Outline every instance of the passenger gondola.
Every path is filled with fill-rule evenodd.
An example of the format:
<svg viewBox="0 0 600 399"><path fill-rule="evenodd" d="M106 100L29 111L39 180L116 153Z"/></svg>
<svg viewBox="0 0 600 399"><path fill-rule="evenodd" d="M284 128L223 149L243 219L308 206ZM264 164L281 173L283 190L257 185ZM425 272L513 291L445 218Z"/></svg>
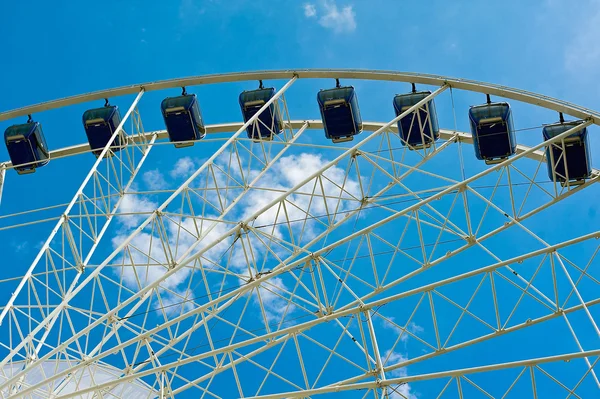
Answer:
<svg viewBox="0 0 600 399"><path fill-rule="evenodd" d="M318 93L317 98L323 122L326 138L331 140L335 143L342 142L351 141L355 135L361 133L363 126L355 90L352 86L341 87L338 80L336 78L336 87L331 89L322 90Z"/></svg>
<svg viewBox="0 0 600 399"><path fill-rule="evenodd" d="M586 126L561 140L550 144L546 149L546 156L549 178L554 181L559 182L563 185L573 185L582 184L587 178L591 177L592 172L590 148L588 140L588 131ZM583 123L583 121L573 121L565 122L561 112L559 122L544 127L542 133L545 141L555 137Z"/></svg>
<svg viewBox="0 0 600 399"><path fill-rule="evenodd" d="M283 122L277 101L273 101L259 116L254 123L250 124L246 130L249 138L255 140L268 140L272 139L273 135L280 134L283 130ZM249 121L275 94L275 88L264 88L261 80L260 85L258 89L249 91L242 92L239 97L239 102L245 123Z"/></svg>
<svg viewBox="0 0 600 399"><path fill-rule="evenodd" d="M486 164L493 164L501 162L516 153L516 142L511 110L509 104L505 102L492 103L488 94L486 104L471 107L469 111L469 117L475 152L477 158L486 162Z"/></svg>
<svg viewBox="0 0 600 399"><path fill-rule="evenodd" d="M185 88L183 88L182 96L170 97L163 100L161 104L161 110L169 138L177 148L191 146L197 141L205 137L206 131L202 118L197 98L195 94L187 94Z"/></svg>
<svg viewBox="0 0 600 399"><path fill-rule="evenodd" d="M10 159L17 173L22 174L33 173L36 169L45 165L49 162L49 152L42 129L41 124L32 120L30 115L29 120L24 124L14 125L7 128L4 134L5 142Z"/></svg>
<svg viewBox="0 0 600 399"><path fill-rule="evenodd" d="M434 100L430 100L415 110L398 121L398 131L403 143L411 149L421 149L430 147L439 137L439 128ZM411 93L395 95L393 103L396 116L398 116L431 94L431 91L421 91L417 92L413 83Z"/></svg>
<svg viewBox="0 0 600 399"><path fill-rule="evenodd" d="M110 106L107 99L104 107L92 109L85 111L82 118L85 131L93 154L98 158L121 122L121 117L117 106ZM111 146L111 150L106 154L110 156L112 153L121 151L123 139L122 134L118 134Z"/></svg>

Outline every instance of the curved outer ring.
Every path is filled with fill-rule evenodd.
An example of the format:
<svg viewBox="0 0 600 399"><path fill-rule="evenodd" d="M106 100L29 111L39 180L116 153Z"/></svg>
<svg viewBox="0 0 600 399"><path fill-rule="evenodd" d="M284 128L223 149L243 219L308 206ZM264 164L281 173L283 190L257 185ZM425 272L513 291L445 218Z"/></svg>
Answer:
<svg viewBox="0 0 600 399"><path fill-rule="evenodd" d="M294 76L301 78L332 78L387 81L415 83L438 86L446 84L453 88L494 95L535 105L567 114L580 119L590 119L595 125L600 125L600 113L580 106L550 97L526 91L499 85L464 79L427 74L389 71L339 69L301 69L299 70L285 70L263 71L217 74L166 80L128 86L68 97L63 99L55 100L0 113L0 121L85 102L106 98L138 93L140 90L151 91L186 86L254 80L290 79Z"/></svg>

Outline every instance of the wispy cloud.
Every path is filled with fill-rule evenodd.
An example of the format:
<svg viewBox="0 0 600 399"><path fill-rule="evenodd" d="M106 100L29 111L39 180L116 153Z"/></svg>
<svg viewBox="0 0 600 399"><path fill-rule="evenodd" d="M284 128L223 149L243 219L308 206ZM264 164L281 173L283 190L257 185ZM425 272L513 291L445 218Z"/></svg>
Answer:
<svg viewBox="0 0 600 399"><path fill-rule="evenodd" d="M420 326L413 322L409 323L408 327L406 329L397 324L394 317L385 317L381 316L380 318L382 325L385 329L388 329L393 331L399 335L402 334L400 340L402 342L406 343L411 335L406 332L409 332L416 335L424 331L424 328Z"/></svg>
<svg viewBox="0 0 600 399"><path fill-rule="evenodd" d="M249 240L244 247L232 237L223 238L228 228L226 224L216 224L212 232L206 230L218 215L199 213L194 217L184 217L179 220L162 219L167 233L161 238L150 225L130 242L129 250L113 263L125 265L114 269L122 277L125 284L132 289L144 287L162 277L167 270L166 266L182 256L188 250L197 252L210 243L217 243L201 257L210 260L204 266L227 259L227 267L242 281L259 270L248 270L249 266L268 256L257 241ZM272 188L276 191L249 190L229 214L238 220L243 220L269 204L284 191L300 183L306 176L320 169L329 161L320 155L301 153L280 158L277 165L262 177L257 185ZM341 212L349 207L350 202L337 203L338 198L360 197L360 185L357 180L347 177L344 169L334 166L327 170L322 185L326 200L313 200L305 193L311 193L315 185L314 180L288 198L295 205L289 208L288 217L292 220L303 219L307 212L319 215L336 208ZM295 311L293 303L288 306L289 288L283 278L267 278L253 293L253 305L260 310L260 320L266 323L277 323ZM126 194L120 209L120 213L143 212L143 215L120 215L119 220L121 229L113 239L113 248L118 247L126 238L158 205L152 197L136 194ZM142 175L145 185L152 189L172 188L195 171L200 162L189 157L179 158L170 172L163 172L173 178L165 178L160 170L149 170ZM182 268L160 284L161 289L169 291L162 295L163 304L174 305L186 297L192 297L196 293L186 291L188 282L191 277L191 268ZM255 226L276 226L268 230L270 234L281 237L289 233L276 224L282 216L274 204L255 220ZM303 240L317 233L318 225L310 217L306 225L298 224L292 227L304 230ZM224 170L239 178L236 168L229 171L227 158L219 158L216 163ZM183 306L173 306L166 314L170 316L190 309L191 303ZM259 174L259 169L247 171L250 178ZM223 177L218 173L215 178L221 186ZM201 174L195 184L203 186ZM318 189L316 195L323 195ZM201 236L200 244L195 245ZM230 250L230 255L223 257Z"/></svg>
<svg viewBox="0 0 600 399"><path fill-rule="evenodd" d="M412 391L409 384L401 384L403 385L394 386L390 387L390 397L393 398L412 399L416 399L417 397ZM408 358L404 355L398 352L394 352L390 349L391 350L386 351L382 359L387 359L386 365L391 365L406 361ZM397 378L407 376L407 372L406 368L402 367L394 370L389 373L392 376Z"/></svg>
<svg viewBox="0 0 600 399"><path fill-rule="evenodd" d="M141 35L140 43L146 44L148 43L145 37L146 35L146 28L143 27L140 29Z"/></svg>
<svg viewBox="0 0 600 399"><path fill-rule="evenodd" d="M118 264L125 264L124 270L117 270L117 274L122 273L124 282L128 287L135 288L144 287L162 277L166 271L166 266L179 258L195 244L199 237L203 237L202 241L194 248L199 251L209 243L219 242L204 254L204 258L217 259L230 244L230 240L221 239L227 228L223 225L218 225L209 232L203 228L197 230L197 222L192 218L184 218L177 223L166 219L162 221L166 228L166 239L159 237L157 233L152 232L152 228L137 234L130 243L130 249L122 258L113 263ZM179 292L178 287L190 276L191 268L182 268L161 283L161 287ZM132 230L124 230L112 238L113 247L117 248L127 237ZM130 229L137 227L137 223L132 225L126 218L124 226ZM148 200L142 197L142 201Z"/></svg>
<svg viewBox="0 0 600 399"><path fill-rule="evenodd" d="M148 189L153 190L159 190L163 189L167 187L167 183L163 174L157 169L156 169L145 172L143 175L143 180Z"/></svg>
<svg viewBox="0 0 600 399"><path fill-rule="evenodd" d="M390 398L395 399L417 399L417 396L411 392L411 388L409 384L401 384L403 385L393 386L389 388L390 392Z"/></svg>
<svg viewBox="0 0 600 399"><path fill-rule="evenodd" d="M386 365L392 365L403 362L407 361L409 359L404 355L400 353L395 352L390 349L384 353L383 359L385 360ZM407 371L405 367L401 368L398 368L390 372L390 375L397 377L403 377L407 375Z"/></svg>
<svg viewBox="0 0 600 399"><path fill-rule="evenodd" d="M297 194L292 195L287 199L295 204L287 210L287 219L292 220L303 220L308 212L314 215L324 215L330 210L338 208L338 220L344 216L343 211L347 209L349 203L343 201L338 205L338 197L346 199L352 195L356 198L360 197L360 185L357 180L350 178L345 178L345 170L336 166L329 168L323 175L327 178L322 180L322 188L315 188L315 179L297 190ZM286 190L302 182L306 177L321 169L329 161L320 155L301 153L301 154L282 157L275 168L261 178L259 185L269 187L276 190ZM270 203L281 194L276 191L251 191L245 197L243 201L245 209L241 218L247 218ZM263 212L255 220L255 226L276 226L276 234L284 229L281 224L275 225L285 217L279 211L279 205L275 204L269 209ZM315 232L311 229L318 224L310 219L305 227L299 222L291 227L304 228L303 239L311 239ZM298 193L311 193L314 188L317 196L324 196L326 200L312 198L308 195ZM343 184L344 190L339 189Z"/></svg>
<svg viewBox="0 0 600 399"><path fill-rule="evenodd" d="M188 289L184 291L174 294L165 290L161 290L161 301L155 304L156 308L164 310L167 316L174 317L178 316L193 309L194 305L193 301L194 299L193 292Z"/></svg>
<svg viewBox="0 0 600 399"><path fill-rule="evenodd" d="M402 334L400 340L405 345L411 335L407 333L416 334L423 332L424 328L411 321L406 328L406 330L398 325L395 321L394 317L380 318L380 319L384 328L387 329L392 330L398 334ZM410 384L401 384L403 385L392 386L389 388L390 392L390 398L399 399L416 399L417 397L411 389ZM409 358L404 354L395 351L396 345L394 347L388 350L383 354L382 358L386 366L392 365L406 361ZM401 367L394 370L389 373L392 377L403 377L407 376L407 370L405 367Z"/></svg>
<svg viewBox="0 0 600 399"><path fill-rule="evenodd" d="M194 161L189 157L185 157L178 159L173 169L170 173L171 177L175 178L188 177L196 168Z"/></svg>
<svg viewBox="0 0 600 399"><path fill-rule="evenodd" d="M356 14L352 5L338 6L335 0L321 0L318 4L305 3L303 7L305 18L317 18L319 24L325 28L330 29L337 34L353 32L357 28L356 18Z"/></svg>
<svg viewBox="0 0 600 399"><path fill-rule="evenodd" d="M285 292L287 288L281 278L277 277L268 280L259 287L259 295L255 295L254 299L257 305L262 304L268 324L279 323L285 315L289 315L293 312L295 308L293 304L289 304L284 298L288 296ZM260 300L258 299L260 295Z"/></svg>
<svg viewBox="0 0 600 399"><path fill-rule="evenodd" d="M25 251L28 247L29 245L28 241L22 241L20 242L12 242L11 244L14 249L17 253Z"/></svg>
<svg viewBox="0 0 600 399"><path fill-rule="evenodd" d="M130 228L135 227L145 219L148 217L148 214L155 210L158 205L145 196L126 193L123 198L119 210L120 215L119 220L125 227ZM132 186L132 191L136 191L135 190Z"/></svg>
<svg viewBox="0 0 600 399"><path fill-rule="evenodd" d="M344 6L340 11L334 0L328 0L323 2L323 7L325 11L324 15L320 17L319 22L322 26L332 29L335 33L351 32L355 30L357 25L356 26L355 13L352 5Z"/></svg>
<svg viewBox="0 0 600 399"><path fill-rule="evenodd" d="M306 3L308 4L304 4L304 13L305 17L310 18L315 17L317 12L316 13L316 8L314 4L312 4Z"/></svg>

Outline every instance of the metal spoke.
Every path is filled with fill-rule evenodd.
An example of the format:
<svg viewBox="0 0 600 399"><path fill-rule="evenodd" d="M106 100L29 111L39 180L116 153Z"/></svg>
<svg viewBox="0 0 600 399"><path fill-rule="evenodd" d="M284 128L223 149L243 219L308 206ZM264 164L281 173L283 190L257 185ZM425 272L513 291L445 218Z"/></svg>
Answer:
<svg viewBox="0 0 600 399"><path fill-rule="evenodd" d="M486 83L429 75L374 71L297 70L218 75L171 80L93 93L0 113L0 120L111 97L131 94L129 111L69 202L57 197L40 199L32 209L12 208L0 216L0 234L46 233L26 267L7 268L0 281L7 298L0 310L0 397L107 398L146 397L256 398L357 397L383 399L430 397L546 397L588 397L599 390L598 370L599 245L600 231L585 223L577 203L595 195L600 170L579 181L568 158L569 142L581 129L600 125L598 112L534 93ZM315 78L382 80L436 86L429 94L387 122L361 122L362 133L345 142L323 141L323 130L331 127L320 120L293 120L296 104L291 87L297 80ZM279 90L247 121L202 126L206 138L179 143L175 151L167 130L144 130L155 122L141 119L150 90L261 79L285 79ZM517 144L513 154L490 165L471 158L472 145L481 145L468 133L460 132L454 98L463 89L542 106L583 119L572 129L530 147ZM50 151L52 162L76 163L79 157L91 157L90 145L82 144ZM10 161L0 163L0 200L11 202L17 183ZM446 122L453 115L455 128L432 133L433 123ZM561 212L566 209L577 216L571 224ZM441 114L432 113L434 99ZM122 147L112 144L120 136Z"/></svg>

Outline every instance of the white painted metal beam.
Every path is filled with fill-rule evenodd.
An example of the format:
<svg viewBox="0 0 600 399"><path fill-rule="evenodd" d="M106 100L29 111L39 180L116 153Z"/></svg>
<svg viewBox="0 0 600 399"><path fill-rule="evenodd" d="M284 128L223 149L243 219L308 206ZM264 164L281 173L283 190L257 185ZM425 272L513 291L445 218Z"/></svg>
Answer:
<svg viewBox="0 0 600 399"><path fill-rule="evenodd" d="M144 94L142 89L138 94L120 123L102 151L75 194L61 217L53 229L19 284L12 294L9 300L0 315L0 326L6 315L11 308L16 298L24 286L30 278L36 266L48 248L54 237L68 217L69 214L77 202L88 183L91 180L100 164L109 150L111 144L122 130L124 125Z"/></svg>
<svg viewBox="0 0 600 399"><path fill-rule="evenodd" d="M344 385L336 385L308 390L293 392L288 392L250 397L247 399L273 399L296 398L304 398L321 394L341 392L355 390L380 389L386 387L406 383L443 378L455 378L470 374L481 373L514 368L538 366L537 365L563 361L567 362L574 359L578 359L587 356L594 357L600 355L600 350L593 350L585 352L579 352L547 357L511 362L490 365L470 368L452 370L448 371L410 376L393 378L383 381L372 381L368 382Z"/></svg>
<svg viewBox="0 0 600 399"><path fill-rule="evenodd" d="M238 343L227 348L222 348L217 350L180 360L178 364L186 364L200 359L248 345L263 341L266 339L306 330L320 323L334 320L340 317L353 315L420 292L429 291L438 287L444 285L479 274L489 272L504 266L520 262L526 259L553 252L571 245L584 241L592 239L596 239L600 237L600 230L593 233L570 240L535 251L482 268L421 287L385 298L366 304L361 308L354 308L336 311L334 314L324 316L323 318L301 324L291 327L243 342ZM143 371L135 375L122 377L121 382L151 374L155 369L147 371ZM545 319L559 317L562 313L558 313L545 317ZM572 308L569 312L581 309L581 304ZM108 387L111 383L106 383L100 387ZM587 304L589 306L598 302L597 300ZM386 368L386 372L394 369L394 367ZM172 365L165 365L164 369L174 366ZM152 333L148 331L144 336ZM118 348L127 343L116 346ZM302 260L295 263L300 263L304 260Z"/></svg>
<svg viewBox="0 0 600 399"><path fill-rule="evenodd" d="M532 149L525 148L521 148L517 157L522 156L528 157L532 157L533 155L531 154L539 153L537 154L541 157L540 160L543 160L543 152L540 151L542 150L532 151ZM462 141L466 141L470 139L470 135L466 135ZM467 181L458 183L456 183L460 185L465 184L466 186ZM453 132L449 132L450 134L455 135L455 133ZM543 147L537 146L538 150L539 149ZM182 262L186 261L185 257L182 258L184 259ZM384 127L385 126L380 126L380 129ZM565 132L569 134L572 132ZM565 137L568 134L564 134ZM466 179L470 181L472 179ZM303 121L303 123L307 123L305 122ZM495 169L497 168L493 168L491 169ZM243 129L243 124L242 127Z"/></svg>
<svg viewBox="0 0 600 399"><path fill-rule="evenodd" d="M85 143L50 151L50 160L83 154L92 152L88 143ZM238 131L244 122L229 123L210 125L206 125L207 134L213 134L233 132ZM457 133L460 142L473 145L473 140L471 134L466 132L457 132L446 129L440 129L440 138L443 140L449 140ZM166 130L155 131L147 132L143 135L129 136L137 143L148 142L155 134L157 141L169 139ZM302 128L307 122L309 130L323 130L323 124L321 120L293 120L291 124L292 129L296 130ZM381 128L386 122L363 122L363 130L367 132L374 132ZM543 150L539 150L527 154L527 158L543 162L545 161L545 154ZM519 154L528 150L529 147L522 145L517 145L516 153ZM7 161L2 164L7 169L13 169L11 161ZM393 125L388 128L392 132L397 133L397 126Z"/></svg>
<svg viewBox="0 0 600 399"><path fill-rule="evenodd" d="M94 92L46 102L0 113L0 121L81 103L137 93L142 89L146 91L153 91L179 87L234 82L262 80L287 80L296 77L302 79L349 79L415 83L428 85L439 86L446 84L453 88L493 95L524 102L561 112L582 119L592 119L594 124L600 124L600 113L580 106L547 96L501 85L439 75L392 71L344 69L298 69L294 70L282 70L243 72L224 74L217 74L183 78L138 84Z"/></svg>
<svg viewBox="0 0 600 399"><path fill-rule="evenodd" d="M125 240L119 246L111 255L110 259L117 255L146 226L153 221L157 214L163 211L169 203L183 191L210 164L232 143L242 134L244 130L258 119L263 111L266 109L274 102L297 80L294 76L290 81L285 84L269 101L262 106L256 114L240 127L236 133L197 170L172 195ZM108 263L108 258L101 266L94 269L82 283L77 286L73 285L61 303L65 305L86 285L95 278ZM26 339L21 342L12 349L9 355L4 358L0 364L6 364L17 353L22 349L44 328L49 325L40 323L37 327L33 329ZM136 299L140 299L134 307L129 311L134 312L150 296L151 290L144 289L144 294L130 298L127 302L132 302ZM44 320L51 324L64 308L64 306L57 306ZM26 370L22 370L17 377L17 374L9 381L5 381L2 387L14 382L25 374ZM73 337L52 352L58 352L76 338ZM115 309L113 313L104 315L102 320L98 320L98 324L104 321L118 311ZM94 323L87 328L77 333L80 334L90 330L96 323ZM150 284L147 288L151 289L158 285L160 281L155 284ZM39 359L29 365L30 369L34 363L39 363ZM28 274L30 274L34 266L32 266ZM108 150L105 147L103 154ZM14 301L14 295L10 302ZM115 135L118 131L123 126L120 126ZM9 305L5 309L9 309ZM50 240L45 245L47 246Z"/></svg>
<svg viewBox="0 0 600 399"><path fill-rule="evenodd" d="M286 85L281 88L277 94L262 106L260 110L233 135L207 162L194 173L149 217L130 234L109 257L91 273L78 287L71 291L46 319L37 326L28 337L15 347L7 357L1 362L0 366L6 362L44 327L47 320L57 315L82 288L99 274L103 268L151 222L156 215L164 210L173 199L192 182L213 160L217 158L224 149L240 135L245 128L255 121L266 108L287 90L294 82L296 78L292 78ZM175 266L158 279L147 286L112 310L111 314L107 314L79 332L61 345L61 347L66 347L80 335L86 333L125 306L135 301L139 300L127 314L134 312L150 295L153 289L159 285L162 281L210 249L219 242L221 238L207 245L195 255L190 256L198 242L188 248L186 252L180 256ZM293 192L349 154L353 153L365 143L381 134L386 129L448 88L448 86L443 86L422 100L418 102L384 125L373 134L346 151L335 160L331 161L320 170L307 177L300 183L246 219L244 224L248 223L275 203L280 199ZM229 236L233 230L237 231L241 229L242 223L226 233L222 238ZM254 288L257 280L243 287L242 291ZM49 358L61 349L57 348L46 354L43 358ZM11 383L23 374L22 372L5 382L5 384ZM224 295L221 300L229 299L232 295ZM284 269L278 269L276 273L281 274ZM32 387L21 392L37 389ZM202 307L195 310L202 311ZM239 289L230 293L236 293ZM170 321L175 322L177 318ZM39 363L42 359L35 361ZM113 328L113 332L117 330Z"/></svg>

